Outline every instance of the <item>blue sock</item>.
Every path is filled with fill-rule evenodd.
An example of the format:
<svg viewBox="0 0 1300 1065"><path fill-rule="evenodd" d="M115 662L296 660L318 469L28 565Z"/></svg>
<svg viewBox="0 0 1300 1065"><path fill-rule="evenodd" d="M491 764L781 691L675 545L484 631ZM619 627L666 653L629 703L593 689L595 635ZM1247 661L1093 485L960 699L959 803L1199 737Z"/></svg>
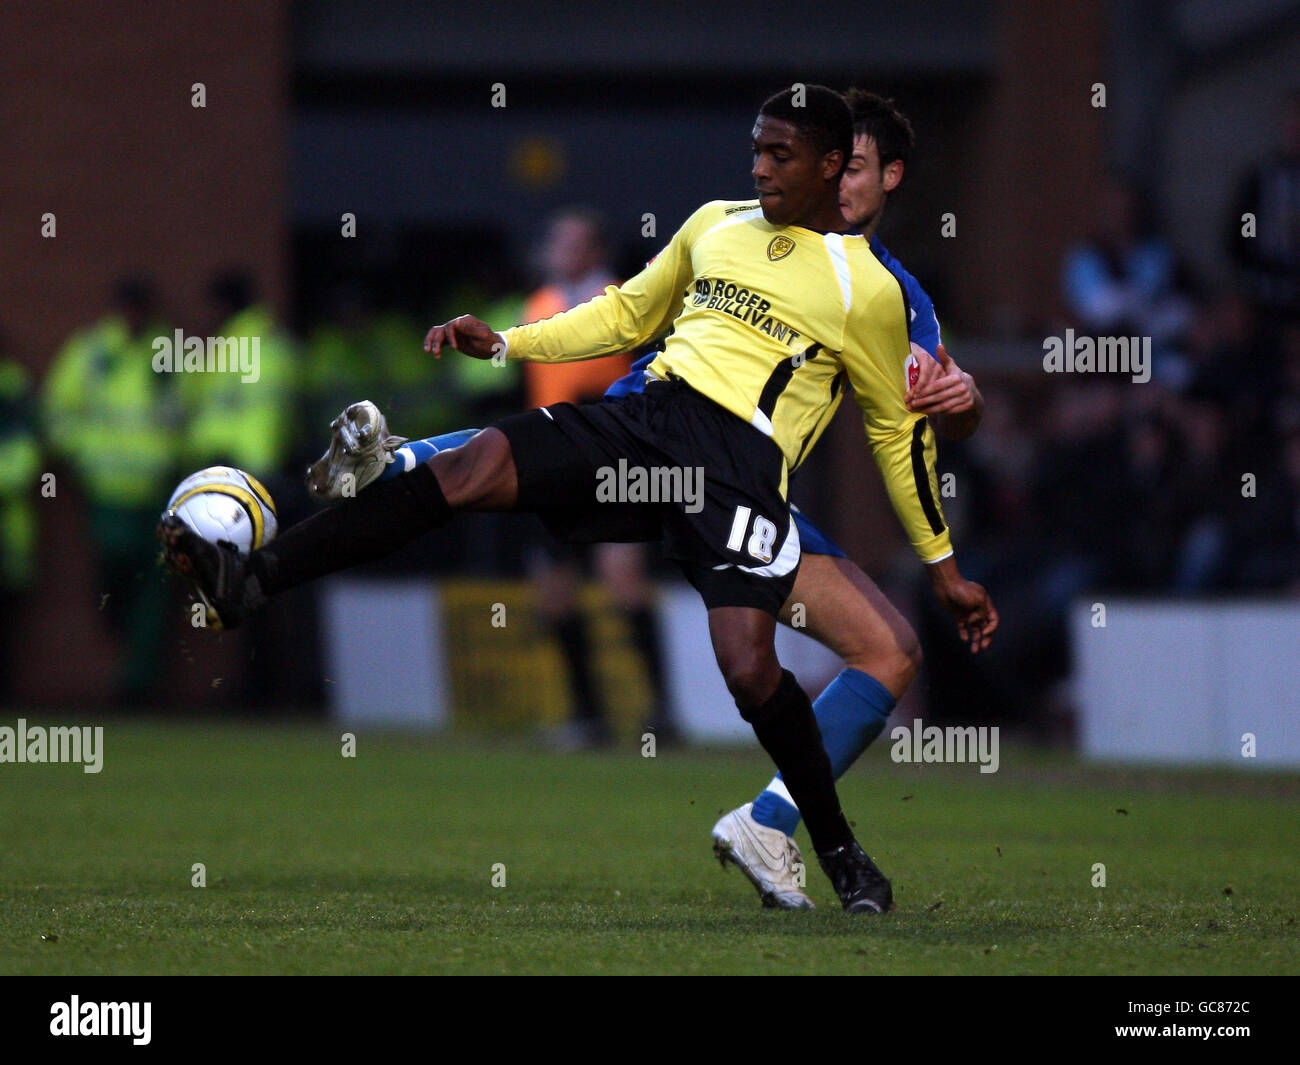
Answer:
<svg viewBox="0 0 1300 1065"><path fill-rule="evenodd" d="M891 693L875 678L859 670L845 668L827 687L813 704L814 712L831 765L834 777L838 779L880 734L896 702ZM754 801L752 815L758 823L793 835L800 821L799 811L791 800L778 773L774 780Z"/></svg>
<svg viewBox="0 0 1300 1065"><path fill-rule="evenodd" d="M392 479L412 470L438 452L451 449L462 445L481 430L475 429L467 429L437 436L409 442L396 449L394 462L388 464L375 483Z"/></svg>

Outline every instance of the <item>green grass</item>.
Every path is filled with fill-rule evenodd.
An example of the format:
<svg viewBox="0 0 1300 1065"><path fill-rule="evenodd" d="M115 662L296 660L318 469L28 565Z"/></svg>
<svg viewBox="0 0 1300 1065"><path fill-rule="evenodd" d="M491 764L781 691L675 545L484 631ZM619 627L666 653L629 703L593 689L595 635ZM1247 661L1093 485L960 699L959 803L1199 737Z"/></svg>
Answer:
<svg viewBox="0 0 1300 1065"><path fill-rule="evenodd" d="M718 813L753 796L770 772L760 752L700 751L643 759L635 747L607 755L558 756L520 747L360 735L356 759L341 758L337 729L109 723L103 772L96 777L72 765L0 764L0 974L249 973L482 973L1219 974L1299 972L1296 883L1300 878L1300 775L1092 769L1065 758L1004 746L1000 773L980 776L975 766L895 766L881 744L840 785L862 840L894 882L897 909L883 918L842 914L819 870L808 871L815 913L765 912L735 869L723 873L710 855L708 833ZM190 886L195 862L206 864L207 888ZM1096 862L1105 863L1108 887L1090 886ZM492 886L493 863L505 863L506 886Z"/></svg>

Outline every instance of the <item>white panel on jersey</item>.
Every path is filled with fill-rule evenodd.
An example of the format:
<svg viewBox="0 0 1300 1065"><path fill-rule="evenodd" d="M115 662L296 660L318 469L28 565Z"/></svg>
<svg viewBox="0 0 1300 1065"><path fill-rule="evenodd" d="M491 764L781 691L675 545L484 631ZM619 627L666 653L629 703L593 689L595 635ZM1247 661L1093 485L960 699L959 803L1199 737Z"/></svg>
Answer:
<svg viewBox="0 0 1300 1065"><path fill-rule="evenodd" d="M851 276L845 248L843 235L838 233L826 233L823 237L841 289L844 308L846 312L850 309L852 298L852 287Z"/></svg>

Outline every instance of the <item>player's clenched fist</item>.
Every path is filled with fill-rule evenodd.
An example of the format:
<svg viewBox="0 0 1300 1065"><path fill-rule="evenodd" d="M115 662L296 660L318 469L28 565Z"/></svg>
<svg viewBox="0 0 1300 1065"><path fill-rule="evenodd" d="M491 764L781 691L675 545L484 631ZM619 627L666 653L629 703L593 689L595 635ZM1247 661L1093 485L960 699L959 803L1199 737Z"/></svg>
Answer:
<svg viewBox="0 0 1300 1065"><path fill-rule="evenodd" d="M937 431L948 439L964 440L975 432L982 418L984 402L972 376L962 371L948 355L943 345L938 345L935 357L931 358L924 349L913 343L912 352L919 363L917 376L905 396L905 403L909 411L926 415L933 419Z"/></svg>
<svg viewBox="0 0 1300 1065"><path fill-rule="evenodd" d="M487 359L506 350L502 336L495 332L483 321L471 315L463 315L444 324L433 326L425 337L424 349L439 358L444 344L474 358Z"/></svg>
<svg viewBox="0 0 1300 1065"><path fill-rule="evenodd" d="M973 378L959 368L948 355L943 345L939 345L934 358L913 343L913 354L919 353L921 371L916 382L904 397L909 410L924 414L960 413L971 410L976 404Z"/></svg>

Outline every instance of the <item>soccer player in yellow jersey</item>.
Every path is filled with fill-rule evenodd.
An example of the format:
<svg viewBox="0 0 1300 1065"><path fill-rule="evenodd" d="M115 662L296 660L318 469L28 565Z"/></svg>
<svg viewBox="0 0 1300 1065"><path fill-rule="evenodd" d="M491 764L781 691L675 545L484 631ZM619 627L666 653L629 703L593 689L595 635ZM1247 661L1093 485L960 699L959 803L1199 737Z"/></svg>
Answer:
<svg viewBox="0 0 1300 1065"><path fill-rule="evenodd" d="M823 430L847 383L852 385L893 503L921 559L933 568L936 593L971 587L959 576L937 496L932 431L904 405L909 350L905 298L896 279L848 228L839 207L838 180L852 149L852 120L843 99L826 88L803 86L767 100L753 129L758 204L711 202L694 213L658 258L626 284L551 320L497 334L468 315L431 330L425 346L437 355L444 343L477 358L506 357L561 361L629 350L673 328L644 391L595 405L556 405L506 419L458 448L435 454L424 466L304 521L246 560L226 548L207 544L169 515L160 528L172 567L190 575L223 622L233 624L273 593L389 552L463 511L512 509L537 511L552 529L580 539L589 526L597 539L661 539L705 600L716 658L739 710L772 757L807 824L815 850L846 911L883 913L893 902L889 882L857 843L842 812L808 697L777 660L773 640L776 617L794 582L801 553L785 496L788 475ZM987 603L969 609L970 624L980 625ZM649 481L671 497L636 491Z"/></svg>
<svg viewBox="0 0 1300 1065"><path fill-rule="evenodd" d="M921 647L907 622L875 584L805 513L792 509L802 555L794 587L779 617L787 625L797 619L803 631L842 657L845 666L813 703L814 714L836 777L841 776L880 735L897 701L909 687L921 666ZM877 233L887 201L902 181L915 140L911 124L890 100L856 88L845 94L854 124L853 154L840 180L840 205L847 220L902 285L908 302L909 334L914 362L909 362L908 410L928 415L940 436L963 440L980 424L983 402L975 381L945 354L933 303L923 287L880 242ZM753 884L766 908L801 909L815 905L802 889L802 857L793 837L801 818L779 774L751 801L721 815L712 830L713 849L723 864L735 864ZM334 424L330 448L308 472L312 493L324 501L355 493L373 482L405 475L439 451L461 446L481 430L465 429L415 441L389 436L382 414L371 402L351 404ZM998 620L984 590L972 582L962 587L945 586L945 600L973 654L988 646ZM646 386L645 368L659 353L652 350L606 391L605 398L616 398ZM972 625L969 610L982 603L988 611ZM587 523L583 532L592 537L597 523Z"/></svg>

